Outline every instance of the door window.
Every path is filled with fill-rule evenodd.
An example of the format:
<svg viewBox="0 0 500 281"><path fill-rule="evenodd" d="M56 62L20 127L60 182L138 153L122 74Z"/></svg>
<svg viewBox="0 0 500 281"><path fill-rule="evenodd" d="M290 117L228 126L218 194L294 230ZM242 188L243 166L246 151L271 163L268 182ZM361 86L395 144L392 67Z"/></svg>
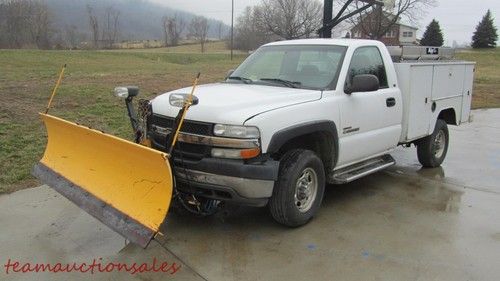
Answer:
<svg viewBox="0 0 500 281"><path fill-rule="evenodd" d="M361 47L355 50L351 62L348 73L348 78L346 83L349 87L352 83L354 76L362 74L372 74L378 77L380 84L380 88L387 88L388 84L385 66L382 57L378 48L374 46L368 47Z"/></svg>

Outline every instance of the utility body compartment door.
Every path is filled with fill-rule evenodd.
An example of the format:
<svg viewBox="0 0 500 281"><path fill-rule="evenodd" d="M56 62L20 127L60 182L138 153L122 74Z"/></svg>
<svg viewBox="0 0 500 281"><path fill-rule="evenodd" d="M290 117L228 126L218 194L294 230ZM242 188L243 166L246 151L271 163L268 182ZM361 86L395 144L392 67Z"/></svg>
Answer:
<svg viewBox="0 0 500 281"><path fill-rule="evenodd" d="M475 65L466 65L465 68L464 86L463 91L464 91L462 103L461 122L468 122L470 114L473 89L473 84L475 68Z"/></svg>
<svg viewBox="0 0 500 281"><path fill-rule="evenodd" d="M432 97L433 101L439 100L441 99L462 96L463 92L464 77L465 65L461 64L446 64L442 65L434 65L434 75L432 93Z"/></svg>
<svg viewBox="0 0 500 281"><path fill-rule="evenodd" d="M410 72L411 78L411 82L409 86L411 95L407 96L409 120L412 120L408 124L408 129L407 136L411 139L427 136L432 128L430 129L432 88L433 82L433 66L412 66Z"/></svg>

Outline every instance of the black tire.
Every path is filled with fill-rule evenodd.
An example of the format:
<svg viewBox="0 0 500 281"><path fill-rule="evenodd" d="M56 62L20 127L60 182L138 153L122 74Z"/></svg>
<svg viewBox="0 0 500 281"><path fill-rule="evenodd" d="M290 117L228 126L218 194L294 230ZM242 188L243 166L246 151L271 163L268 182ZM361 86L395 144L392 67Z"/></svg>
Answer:
<svg viewBox="0 0 500 281"><path fill-rule="evenodd" d="M309 150L295 149L285 153L280 162L279 178L274 187L273 194L269 202L269 207L271 215L278 223L292 227L297 227L305 224L310 221L319 209L323 198L325 183L325 173L323 163L315 153ZM306 196L308 190L312 188L299 189L297 186L300 178L308 182L312 185L314 176L316 179L316 192ZM297 190L303 190L299 195L303 200L300 202L296 202L296 194ZM307 202L300 206L302 201Z"/></svg>
<svg viewBox="0 0 500 281"><path fill-rule="evenodd" d="M444 160L446 156L449 144L449 134L447 125L445 121L439 118L436 123L435 129L431 135L418 141L417 144L417 153L418 159L422 166L426 168L435 168L440 166ZM442 136L444 136L444 143L441 152L440 149L441 147L438 140Z"/></svg>

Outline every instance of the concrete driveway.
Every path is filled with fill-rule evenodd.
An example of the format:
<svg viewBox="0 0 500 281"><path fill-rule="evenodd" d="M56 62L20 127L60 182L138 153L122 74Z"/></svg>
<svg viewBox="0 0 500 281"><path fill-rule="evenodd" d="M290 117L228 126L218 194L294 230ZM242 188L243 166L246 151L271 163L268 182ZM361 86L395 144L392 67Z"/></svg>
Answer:
<svg viewBox="0 0 500 281"><path fill-rule="evenodd" d="M173 265L177 272L153 272L132 274L124 272L66 273L6 273L7 267L2 266L0 280L122 280L126 279L149 280L421 280L499 280L500 272L500 109L474 111L474 122L460 127L450 127L451 146L442 168L423 170L417 162L415 148L399 149L393 154L399 163L390 169L342 186L328 186L320 214L308 225L295 229L282 227L273 222L266 209L246 208L231 209L230 213L203 219L170 215L164 231L166 237L160 242L153 241L148 249L144 250L133 245L126 245L123 239L46 186L21 191L0 197L0 261L5 265L9 260L21 262L19 266L28 263L90 263L95 259L103 263L151 263L153 259Z"/></svg>

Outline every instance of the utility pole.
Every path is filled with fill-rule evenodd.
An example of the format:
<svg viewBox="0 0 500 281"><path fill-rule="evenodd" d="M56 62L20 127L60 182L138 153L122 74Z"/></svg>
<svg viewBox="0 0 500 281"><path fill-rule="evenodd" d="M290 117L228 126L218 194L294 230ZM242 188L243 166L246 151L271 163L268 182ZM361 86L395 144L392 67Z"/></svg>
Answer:
<svg viewBox="0 0 500 281"><path fill-rule="evenodd" d="M320 37L323 38L331 38L332 36L332 29L330 28L326 28L327 25L332 21L333 15L333 1L329 0L325 0L324 3L323 26L324 28L319 32L321 32Z"/></svg>
<svg viewBox="0 0 500 281"><path fill-rule="evenodd" d="M231 24L231 60L233 60L233 54L234 32L234 0L232 0L232 7Z"/></svg>

